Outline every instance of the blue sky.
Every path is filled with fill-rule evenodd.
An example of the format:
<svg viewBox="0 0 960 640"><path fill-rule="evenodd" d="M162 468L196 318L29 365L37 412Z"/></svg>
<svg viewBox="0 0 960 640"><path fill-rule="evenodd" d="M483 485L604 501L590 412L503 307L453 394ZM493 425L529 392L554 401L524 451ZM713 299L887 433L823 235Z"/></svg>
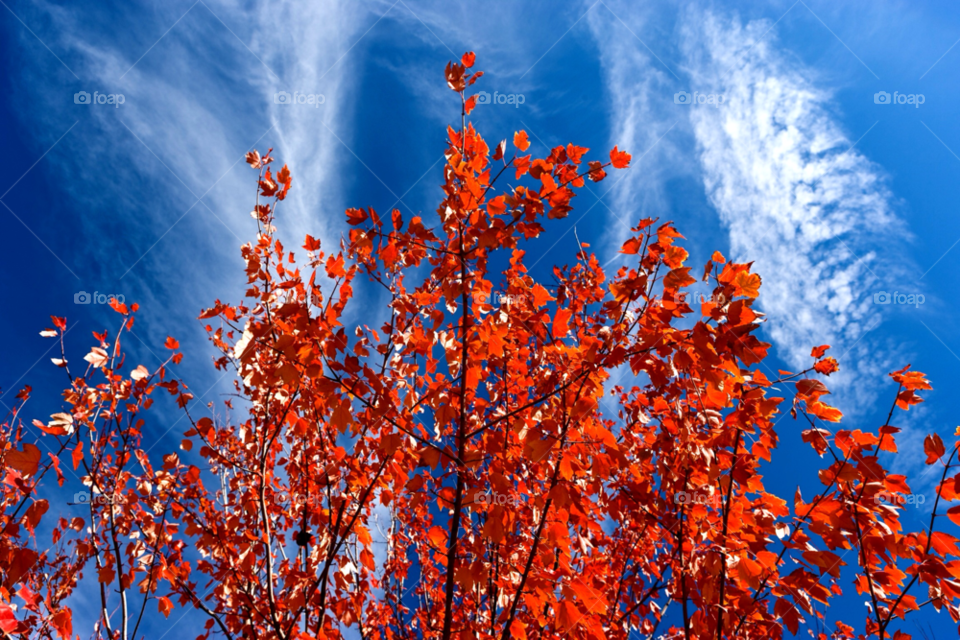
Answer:
<svg viewBox="0 0 960 640"><path fill-rule="evenodd" d="M40 418L58 410L63 374L49 363L51 343L38 336L51 314L68 317L74 359L87 352L91 331L118 324L106 305L74 303L79 292L123 295L143 308L128 346L139 361L154 365L165 336L177 336L189 354L179 372L203 402L215 401L230 383L213 370L198 311L216 298L239 299L243 275L238 246L252 237L253 174L240 159L247 150L271 148L293 171L295 185L279 222L290 248L309 232L331 248L345 228L342 212L349 205L432 215L438 199L445 125L458 120L459 103L442 81L443 64L467 50L477 51L482 90L514 100L478 106L473 121L490 142L526 128L536 153L570 141L603 154L615 144L633 153L633 167L579 193L570 216L527 247L534 274L546 278L553 265L570 262L579 236L614 266L625 231L642 216L675 221L697 266L717 249L739 261L754 261L764 283L759 304L768 316L764 334L775 348L770 368L799 369L815 344L830 343L843 368L830 385L850 427L880 425L895 392L885 373L910 363L933 380L927 403L894 421L905 430L895 470L916 475L914 491L930 491L931 478L923 473L921 437L932 430L948 436L957 424L950 390L960 382L957 302L960 297L960 218L956 215L960 173L960 14L950 2L654 2L413 1L284 3L197 1L84 3L3 0L2 141L0 207L7 242L0 263L0 330L6 338L0 363L0 402L26 383L40 391L32 408ZM800 426L787 419L779 425L783 445L770 485L791 496L801 470L819 462L799 440ZM160 450L173 449L181 436L174 408L161 406L147 432ZM367 322L382 310L372 289L354 319ZM924 297L922 304L880 304L883 292ZM121 104L76 104L81 94L123 96ZM278 104L282 92L313 97L312 104ZM927 514L920 508L906 516L918 524ZM862 620L862 603L851 597L849 605Z"/></svg>

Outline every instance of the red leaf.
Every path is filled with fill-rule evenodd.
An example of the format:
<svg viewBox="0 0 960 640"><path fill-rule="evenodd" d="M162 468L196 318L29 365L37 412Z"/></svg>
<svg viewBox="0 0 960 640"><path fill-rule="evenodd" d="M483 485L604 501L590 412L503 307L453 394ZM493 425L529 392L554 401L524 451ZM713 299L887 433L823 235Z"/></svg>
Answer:
<svg viewBox="0 0 960 640"><path fill-rule="evenodd" d="M498 144L492 157L493 161L498 161L503 159L505 153L507 141L504 139Z"/></svg>
<svg viewBox="0 0 960 640"><path fill-rule="evenodd" d="M427 536L430 542L438 549L443 550L446 548L447 532L439 526L433 526L429 531Z"/></svg>
<svg viewBox="0 0 960 640"><path fill-rule="evenodd" d="M814 370L824 375L829 375L835 372L839 369L839 365L835 358L829 357L814 363Z"/></svg>
<svg viewBox="0 0 960 640"><path fill-rule="evenodd" d="M960 554L956 544L957 538L943 532L936 531L931 534L931 546L935 551L945 557L949 555L956 556Z"/></svg>
<svg viewBox="0 0 960 640"><path fill-rule="evenodd" d="M167 618L168 618L173 608L173 605L169 598L162 596L158 598L158 610Z"/></svg>
<svg viewBox="0 0 960 640"><path fill-rule="evenodd" d="M625 242L621 248L620 253L631 255L635 255L640 251L641 245L641 241L637 238L631 238Z"/></svg>
<svg viewBox="0 0 960 640"><path fill-rule="evenodd" d="M555 624L558 630L562 631L563 634L567 634L575 628L582 617L582 615L574 603L568 600L562 600L557 608L556 620Z"/></svg>
<svg viewBox="0 0 960 640"><path fill-rule="evenodd" d="M539 284L535 284L533 288L534 306L538 309L550 301L554 300L556 298L551 297L547 290Z"/></svg>
<svg viewBox="0 0 960 640"><path fill-rule="evenodd" d="M66 640L72 636L72 613L70 609L66 608L59 609L50 619L51 624L57 632L61 639Z"/></svg>
<svg viewBox="0 0 960 640"><path fill-rule="evenodd" d="M49 507L48 501L40 499L42 500L35 500L26 511L25 517L29 524L31 529L35 529L42 517L47 511Z"/></svg>
<svg viewBox="0 0 960 640"><path fill-rule="evenodd" d="M552 334L554 339L559 339L565 336L568 331L568 323L571 316L571 310L564 308L560 308L557 312L554 319L552 329Z"/></svg>
<svg viewBox="0 0 960 640"><path fill-rule="evenodd" d="M620 169L627 168L631 160L631 156L628 152L619 151L616 145L610 153L610 157L612 165L615 169Z"/></svg>
<svg viewBox="0 0 960 640"><path fill-rule="evenodd" d="M72 458L74 469L75 471L83 459L84 454L83 449L83 442L78 442L72 453Z"/></svg>
<svg viewBox="0 0 960 640"><path fill-rule="evenodd" d="M761 284L761 279L759 275L743 272L739 272L733 282L735 289L735 294L754 298L758 297Z"/></svg>
<svg viewBox="0 0 960 640"><path fill-rule="evenodd" d="M5 603L0 602L0 630L12 635L17 628L19 624L11 607Z"/></svg>
<svg viewBox="0 0 960 640"><path fill-rule="evenodd" d="M445 75L449 88L454 91L459 92L464 90L466 85L463 75L465 70L464 66L449 61L445 69Z"/></svg>
<svg viewBox="0 0 960 640"><path fill-rule="evenodd" d="M34 475L38 470L41 453L39 448L32 444L28 443L24 443L22 452L15 449L7 450L4 460L5 465L19 471L24 475Z"/></svg>
<svg viewBox="0 0 960 640"><path fill-rule="evenodd" d="M936 434L932 434L927 436L924 441L924 451L927 455L926 464L932 464L941 458L945 452L945 447L940 436Z"/></svg>
<svg viewBox="0 0 960 640"><path fill-rule="evenodd" d="M960 505L949 508L947 512L948 518L956 524L960 526Z"/></svg>
<svg viewBox="0 0 960 640"><path fill-rule="evenodd" d="M824 354L830 347L830 345L821 345L814 348L811 353L811 357L817 359L821 358Z"/></svg>
<svg viewBox="0 0 960 640"><path fill-rule="evenodd" d="M521 131L515 133L513 141L515 147L517 147L521 152L525 151L529 148L530 144L526 131L521 130Z"/></svg>
<svg viewBox="0 0 960 640"><path fill-rule="evenodd" d="M365 210L354 208L348 208L346 213L348 224L355 226L361 224L367 220L368 216Z"/></svg>
<svg viewBox="0 0 960 640"><path fill-rule="evenodd" d="M122 315L128 315L129 311L128 307L124 303L120 303L116 298L112 297L109 300L109 305L113 310Z"/></svg>

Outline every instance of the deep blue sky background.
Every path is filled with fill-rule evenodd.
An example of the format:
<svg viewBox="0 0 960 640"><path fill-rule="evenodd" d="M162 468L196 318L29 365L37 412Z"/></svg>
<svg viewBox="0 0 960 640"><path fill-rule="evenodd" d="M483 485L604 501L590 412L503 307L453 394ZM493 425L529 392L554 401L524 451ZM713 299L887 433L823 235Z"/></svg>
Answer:
<svg viewBox="0 0 960 640"><path fill-rule="evenodd" d="M309 231L331 248L345 228L341 211L348 206L398 207L431 218L438 199L445 124L458 122L459 103L443 83L442 65L467 50L477 51L482 91L524 95L524 104L478 106L473 121L491 144L524 127L536 153L567 141L590 147L597 158L616 143L634 154L633 168L579 194L572 213L527 247L535 276L547 281L552 266L569 262L577 249L572 228L613 266L625 227L650 214L675 221L697 266L716 248L740 261L756 260L775 355L768 366L796 369L814 344L831 343L844 371L830 384L850 426L876 427L884 418L895 390L884 373L909 363L928 374L935 387L927 403L894 421L905 429L895 470L911 474L913 490L930 496L932 478L922 465L922 436L932 431L950 435L959 421L952 391L960 381L957 311L960 226L957 210L960 169L960 14L955 3L783 1L731 3L494 2L222 3L215 0L87 3L4 0L0 117L4 251L0 259L1 402L28 383L37 391L29 416L43 418L60 409L63 373L51 364L53 342L39 337L51 314L69 318L70 359L78 363L91 344L90 331L118 325L106 306L74 304L78 291L120 294L142 306L130 347L137 361L152 366L167 334L178 337L188 353L179 373L205 403L230 388L208 362L213 353L195 316L217 298L239 300L243 278L238 246L252 237L253 172L239 159L251 147L270 148L294 170L294 193L279 224L291 248ZM769 472L770 486L790 497L804 472L820 462L799 439L800 426L787 417L779 426L783 446ZM183 429L172 403L161 402L147 426L158 453L176 448ZM728 100L718 108L674 104L675 92L723 93ZM74 104L80 90L124 94L121 107ZM279 91L323 94L322 106L277 105L272 96ZM925 295L920 307L873 304L879 291ZM877 105L878 91L924 94L922 106ZM354 320L368 322L381 313L376 292L364 290ZM951 622L922 614L940 634L954 633ZM855 619L863 619L862 598L844 599ZM905 514L916 526L929 514L921 507ZM817 490L815 481L801 480L805 497Z"/></svg>

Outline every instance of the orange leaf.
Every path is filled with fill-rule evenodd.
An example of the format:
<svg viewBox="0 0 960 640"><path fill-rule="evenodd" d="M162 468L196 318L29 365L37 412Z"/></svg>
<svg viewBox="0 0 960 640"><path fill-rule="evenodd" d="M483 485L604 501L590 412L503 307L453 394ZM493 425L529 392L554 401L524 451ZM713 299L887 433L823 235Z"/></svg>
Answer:
<svg viewBox="0 0 960 640"><path fill-rule="evenodd" d="M611 162L613 167L617 169L622 169L628 167L632 156L628 152L619 151L616 145L610 153Z"/></svg>
<svg viewBox="0 0 960 640"><path fill-rule="evenodd" d="M521 130L521 131L515 133L513 141L514 145L522 152L527 150L530 145L526 131Z"/></svg>
<svg viewBox="0 0 960 640"><path fill-rule="evenodd" d="M551 297L547 290L539 284L535 284L533 288L534 306L538 309L550 301L554 300L556 298Z"/></svg>
<svg viewBox="0 0 960 640"><path fill-rule="evenodd" d="M563 634L567 634L575 628L580 620L583 616L577 608L574 603L568 600L562 600L557 608L556 620L555 625Z"/></svg>
<svg viewBox="0 0 960 640"><path fill-rule="evenodd" d="M634 255L638 253L641 247L640 239L635 238L631 238L625 242L621 248L620 253L630 255Z"/></svg>
<svg viewBox="0 0 960 640"><path fill-rule="evenodd" d="M496 543L502 542L505 536L505 532L503 524L503 519L502 508L498 507L494 507L489 514L483 529L484 536Z"/></svg>
<svg viewBox="0 0 960 640"><path fill-rule="evenodd" d="M927 436L924 441L924 451L927 455L926 464L932 464L941 458L945 452L945 447L940 436L936 434L932 434Z"/></svg>
<svg viewBox="0 0 960 640"><path fill-rule="evenodd" d="M956 524L960 526L960 506L955 506L950 508L947 512L948 518Z"/></svg>
<svg viewBox="0 0 960 640"><path fill-rule="evenodd" d="M366 221L368 219L368 215L364 209L350 208L346 210L347 220L349 224L354 226L359 225Z"/></svg>
<svg viewBox="0 0 960 640"><path fill-rule="evenodd" d="M555 438L549 437L543 439L538 439L534 438L525 442L525 453L532 462L538 462L544 459L544 458L554 445L556 441Z"/></svg>
<svg viewBox="0 0 960 640"><path fill-rule="evenodd" d="M753 298L759 297L759 288L761 284L761 279L759 275L743 272L739 272L734 280L735 294L747 296Z"/></svg>
<svg viewBox="0 0 960 640"><path fill-rule="evenodd" d="M571 311L565 307L557 310L553 323L552 330L552 335L554 339L559 339L565 336L569 330L568 325L571 315Z"/></svg>
<svg viewBox="0 0 960 640"><path fill-rule="evenodd" d="M435 547L441 550L445 550L447 539L447 532L439 526L433 526L428 533L428 539Z"/></svg>
<svg viewBox="0 0 960 640"><path fill-rule="evenodd" d="M9 450L4 457L4 461L5 465L18 471L22 474L28 476L37 473L41 456L41 452L39 448L34 445L26 442L23 446L23 451L19 451L15 449Z"/></svg>
<svg viewBox="0 0 960 640"><path fill-rule="evenodd" d="M960 554L956 544L957 538L943 532L936 531L931 534L931 546L935 551L945 557L949 555L956 556Z"/></svg>
<svg viewBox="0 0 960 640"><path fill-rule="evenodd" d="M347 426L352 422L352 414L350 402L347 398L336 404L331 420L331 423L336 426L338 430L342 433L346 430Z"/></svg>
<svg viewBox="0 0 960 640"><path fill-rule="evenodd" d="M693 284L697 281L689 275L690 267L681 267L670 271L664 278L663 284L665 289L676 290L689 285Z"/></svg>
<svg viewBox="0 0 960 640"><path fill-rule="evenodd" d="M68 608L61 608L54 613L50 618L50 623L57 632L58 636L63 640L67 640L73 635L72 620L72 611Z"/></svg>
<svg viewBox="0 0 960 640"><path fill-rule="evenodd" d="M74 469L75 471L83 459L83 443L79 441L72 453L72 458Z"/></svg>

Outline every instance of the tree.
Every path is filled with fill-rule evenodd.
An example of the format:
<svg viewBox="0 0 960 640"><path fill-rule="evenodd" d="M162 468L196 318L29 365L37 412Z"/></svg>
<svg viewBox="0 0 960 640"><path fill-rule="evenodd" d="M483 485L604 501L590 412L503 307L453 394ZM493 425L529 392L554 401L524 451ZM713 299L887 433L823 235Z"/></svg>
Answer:
<svg viewBox="0 0 960 640"><path fill-rule="evenodd" d="M960 524L960 508L940 504L958 498L957 449L933 434L926 439L927 463L942 465L928 528L906 533L899 516L911 488L879 460L896 456L894 413L922 401L916 392L931 388L923 374L905 368L891 374L898 391L886 422L875 431L836 429L842 414L822 401L828 391L821 379L840 367L824 344L813 349L807 370L774 374L763 364L769 347L755 336L762 317L753 309L762 279L716 252L702 271L714 294L694 312L683 293L695 281L675 227L644 218L621 248L631 264L608 274L582 243L572 265L554 268L551 282L538 282L526 269L523 241L537 237L551 220L568 216L577 189L629 164L631 156L615 147L606 162L583 160L589 150L570 144L534 160L523 130L491 150L467 119L476 101L465 94L480 76L471 52L446 67L447 85L461 97L461 128L450 129L436 226L392 210L387 220L371 208L347 210L350 235L329 255L308 235L303 270L274 234L279 212L293 181L286 166L273 174L271 151L246 157L258 174L257 239L242 248L249 285L241 304L218 302L199 316L221 354L215 367L234 372L238 408L228 401L222 418L194 417L189 390L168 368L182 359L176 339L166 340L172 356L153 372L140 364L125 375L121 338L138 308L113 302L123 322L112 342L104 331L63 397L71 409L36 424L54 451L43 466L14 414L4 427L4 531L35 530L46 504L32 499L38 483L68 449L89 490L90 525L61 521L53 532L61 547L25 571L14 568L31 546L14 533L3 540L0 624L7 634L68 637L70 625L54 624L82 568L96 567L102 606L97 637L137 638L148 602L166 616L177 606L194 606L209 617L203 637L282 639L339 638L349 631L364 638L627 638L632 631L689 638L778 638L818 619L843 590L842 566L855 566L854 588L871 602L862 633L839 621L819 637L909 637L899 628L907 613L928 605L960 620L957 539L937 528L948 518ZM826 462L816 475L824 488L807 503L798 490L791 502L765 490L761 470L777 449L776 421L792 384L790 412L807 425L801 436ZM142 444L143 415L159 389L174 395L189 423L179 452L151 460ZM369 279L389 300L383 326L346 326L357 277ZM525 184L501 191L497 184L505 174ZM49 335L63 337L65 323L57 318ZM30 599L46 588L43 605ZM629 371L630 386L614 381Z"/></svg>

